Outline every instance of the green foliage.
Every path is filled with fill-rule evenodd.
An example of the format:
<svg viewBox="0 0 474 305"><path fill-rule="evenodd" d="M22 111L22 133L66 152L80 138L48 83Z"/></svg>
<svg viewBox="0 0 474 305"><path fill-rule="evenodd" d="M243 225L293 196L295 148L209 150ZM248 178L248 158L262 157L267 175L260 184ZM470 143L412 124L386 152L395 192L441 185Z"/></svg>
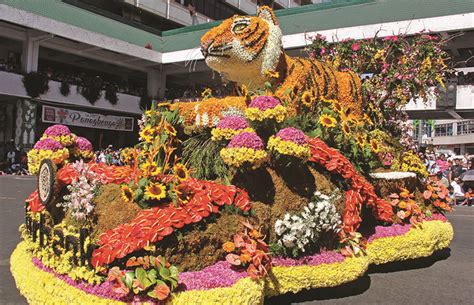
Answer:
<svg viewBox="0 0 474 305"><path fill-rule="evenodd" d="M216 141L212 141L209 132L204 131L185 140L182 144L183 150L182 154L183 162L187 164L191 167L191 175L198 179L212 180L219 179L226 181L228 178L229 169L220 156L220 150L222 149L222 145Z"/></svg>
<svg viewBox="0 0 474 305"><path fill-rule="evenodd" d="M145 294L152 298L163 300L167 298L172 290L176 288L178 284L179 274L177 267L171 265L161 256L147 256L143 257L132 257L126 262L127 271L121 271L118 267L114 267L109 270L108 280L114 282L114 289L123 294L127 294L131 291L135 294Z"/></svg>
<svg viewBox="0 0 474 305"><path fill-rule="evenodd" d="M44 74L39 72L30 72L23 77L23 82L25 89L27 93L31 98L35 98L39 97L39 95L46 93L49 89L48 80L49 82L47 75Z"/></svg>

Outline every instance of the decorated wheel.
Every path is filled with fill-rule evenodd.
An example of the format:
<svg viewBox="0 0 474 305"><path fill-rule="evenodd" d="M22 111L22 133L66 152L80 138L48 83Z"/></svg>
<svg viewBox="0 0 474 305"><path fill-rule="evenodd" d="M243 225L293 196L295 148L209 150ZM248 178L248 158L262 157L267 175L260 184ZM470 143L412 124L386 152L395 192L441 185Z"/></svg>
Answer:
<svg viewBox="0 0 474 305"><path fill-rule="evenodd" d="M54 193L55 173L54 165L50 159L46 159L41 162L39 171L38 176L38 196L40 201L43 205L48 206L51 201L52 201Z"/></svg>

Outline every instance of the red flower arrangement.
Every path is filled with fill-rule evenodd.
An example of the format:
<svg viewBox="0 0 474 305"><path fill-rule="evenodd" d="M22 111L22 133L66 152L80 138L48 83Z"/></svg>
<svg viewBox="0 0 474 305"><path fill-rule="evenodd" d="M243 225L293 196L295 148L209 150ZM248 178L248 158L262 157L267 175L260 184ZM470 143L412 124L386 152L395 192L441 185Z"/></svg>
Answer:
<svg viewBox="0 0 474 305"><path fill-rule="evenodd" d="M362 220L360 214L363 202L370 207L375 218L378 220L386 222L392 222L393 210L390 204L376 195L373 187L364 177L359 174L351 163L337 150L326 145L323 141L318 138L309 139L309 144L311 152L311 156L308 161L317 163L321 165L331 172L340 174L345 179L347 179L351 187L346 193L344 216L343 217L344 231L349 232L355 232L358 228Z"/></svg>
<svg viewBox="0 0 474 305"><path fill-rule="evenodd" d="M35 191L30 194L30 195L26 200L26 202L30 211L36 213L41 212L45 207L40 201L38 196L38 192L36 189Z"/></svg>
<svg viewBox="0 0 474 305"><path fill-rule="evenodd" d="M271 258L268 253L269 252L268 245L263 241L264 236L250 224L246 222L242 222L245 227L245 231L234 235L233 242L228 242L224 243L223 248L227 253L226 260L232 265L246 267L248 275L254 280L266 276L271 266Z"/></svg>
<svg viewBox="0 0 474 305"><path fill-rule="evenodd" d="M125 166L110 166L103 163L95 164L97 163L89 163L89 169L99 176L102 184L108 184L113 183L118 184L127 183L131 181L135 176L135 172L131 167ZM69 163L58 170L57 175L56 175L58 183L62 186L70 185L74 179L75 179L79 176L71 163Z"/></svg>
<svg viewBox="0 0 474 305"><path fill-rule="evenodd" d="M91 262L93 266L97 267L105 264L109 264L118 258L122 258L131 253L161 240L174 232L174 229L179 229L188 224L196 223L213 213L218 213L219 206L233 204L243 211L248 211L251 207L247 192L232 186L221 185L213 182L197 180L191 178L183 182L186 188L190 189L193 195L187 204L176 206L172 205L156 207L150 209L142 210L132 222L121 225L102 234L99 238L99 243L100 247L93 252Z"/></svg>

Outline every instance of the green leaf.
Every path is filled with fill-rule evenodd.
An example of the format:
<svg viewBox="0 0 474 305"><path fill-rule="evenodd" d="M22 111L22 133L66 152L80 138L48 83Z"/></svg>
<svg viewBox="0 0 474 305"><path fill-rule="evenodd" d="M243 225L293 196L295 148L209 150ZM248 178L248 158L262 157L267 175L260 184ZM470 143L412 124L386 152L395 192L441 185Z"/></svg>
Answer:
<svg viewBox="0 0 474 305"><path fill-rule="evenodd" d="M265 89L267 89L271 91L272 89L272 84L269 82L265 82L264 85Z"/></svg>
<svg viewBox="0 0 474 305"><path fill-rule="evenodd" d="M133 280L135 277L134 273L133 271L129 271L125 273L125 278L124 282L128 289L130 289L132 288Z"/></svg>
<svg viewBox="0 0 474 305"><path fill-rule="evenodd" d="M162 267L159 271L160 276L164 279L169 279L169 278L171 274L169 269Z"/></svg>
<svg viewBox="0 0 474 305"><path fill-rule="evenodd" d="M157 271L155 269L151 269L153 270L148 271L148 278L153 279L151 278L155 279L155 283L156 281L157 275Z"/></svg>
<svg viewBox="0 0 474 305"><path fill-rule="evenodd" d="M141 178L138 183L138 187L140 188L144 188L147 185L148 181L146 178Z"/></svg>
<svg viewBox="0 0 474 305"><path fill-rule="evenodd" d="M135 270L135 276L139 281L143 283L143 282L147 275L145 270L141 267L136 269Z"/></svg>

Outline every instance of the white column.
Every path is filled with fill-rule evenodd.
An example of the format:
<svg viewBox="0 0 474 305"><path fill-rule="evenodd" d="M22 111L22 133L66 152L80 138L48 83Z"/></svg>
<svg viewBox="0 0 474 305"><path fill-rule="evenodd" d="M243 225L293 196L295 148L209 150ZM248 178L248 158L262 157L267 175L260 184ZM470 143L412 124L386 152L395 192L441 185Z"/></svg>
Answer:
<svg viewBox="0 0 474 305"><path fill-rule="evenodd" d="M27 37L25 41L23 41L22 62L22 68L23 72L28 73L32 71L37 71L38 67L39 47L39 42L35 38L36 36L31 32L27 32Z"/></svg>
<svg viewBox="0 0 474 305"><path fill-rule="evenodd" d="M149 69L147 72L147 85L148 95L152 97L164 98L166 87L166 76L161 69Z"/></svg>

